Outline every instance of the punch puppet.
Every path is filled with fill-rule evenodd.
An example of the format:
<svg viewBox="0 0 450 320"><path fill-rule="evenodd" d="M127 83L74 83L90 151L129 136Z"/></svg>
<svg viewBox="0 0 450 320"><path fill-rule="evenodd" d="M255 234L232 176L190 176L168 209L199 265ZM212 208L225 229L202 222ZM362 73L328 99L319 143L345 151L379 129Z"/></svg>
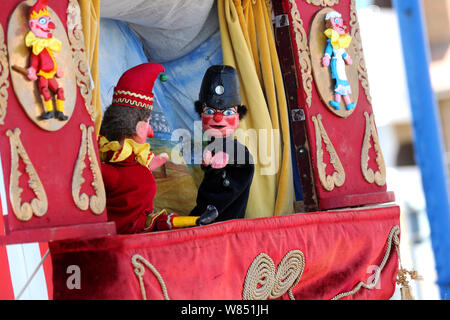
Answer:
<svg viewBox="0 0 450 320"><path fill-rule="evenodd" d="M329 102L332 107L337 110L340 110L342 97L344 100L347 111L356 108L356 103L351 100L350 96L352 92L346 73L346 64L350 65L353 63L351 58L346 51L346 50L350 45L352 38L347 32L341 14L335 11L331 11L325 17L326 25L326 29L324 33L327 38L327 43L324 55L322 59L322 66L331 68L332 77L335 81L335 85L334 89L335 99Z"/></svg>
<svg viewBox="0 0 450 320"><path fill-rule="evenodd" d="M45 120L55 118L61 121L65 121L69 118L64 113L64 105L65 99L64 94L64 90L58 83L56 79L64 76L62 68L57 63L55 59L55 54L61 51L62 47L61 41L55 38L52 33L56 26L52 21L50 12L48 11L47 4L48 0L39 0L30 8L28 22L30 30L25 37L25 45L31 49L30 58L30 65L27 71L27 76L30 81L37 81L39 90L43 101L44 111L39 119ZM53 102L52 91L56 98L56 111Z"/></svg>
<svg viewBox="0 0 450 320"><path fill-rule="evenodd" d="M101 167L107 198L106 202L108 219L116 223L117 232L123 234L139 233L208 224L212 222L217 216L217 210L212 206L207 206L198 216L190 217L179 216L174 213L169 213L164 210L156 212L153 207L153 200L156 194L157 186L152 171L164 165L168 159L168 154L154 155L150 150L150 146L146 139L154 137L153 130L149 122L153 104L153 89L154 83L160 73L164 71L164 66L154 63L144 63L128 70L123 74L114 90L112 105L105 110L99 136L99 150L102 162Z"/></svg>
<svg viewBox="0 0 450 320"><path fill-rule="evenodd" d="M240 218L244 218L248 200L250 188L254 173L254 166L252 156L246 147L233 138L233 134L239 125L239 121L246 115L247 108L241 104L240 87L239 80L235 69L229 66L217 65L209 68L206 72L202 81L199 98L195 103L196 112L201 116L203 129L211 137L203 151L202 162L202 169L204 173L204 177L199 187L196 206L191 212L191 215L197 215L205 210L208 204L212 204L217 208L219 215L216 221L221 221Z"/></svg>

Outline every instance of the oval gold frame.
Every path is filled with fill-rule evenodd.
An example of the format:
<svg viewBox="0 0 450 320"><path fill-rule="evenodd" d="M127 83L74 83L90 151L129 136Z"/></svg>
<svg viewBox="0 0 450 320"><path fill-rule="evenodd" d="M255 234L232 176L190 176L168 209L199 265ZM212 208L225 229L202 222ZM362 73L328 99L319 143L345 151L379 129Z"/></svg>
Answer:
<svg viewBox="0 0 450 320"><path fill-rule="evenodd" d="M334 10L330 8L324 8L317 13L312 22L310 30L309 40L309 44L311 55L312 68L316 87L323 102L331 112L340 117L345 118L351 115L358 106L351 110L347 110L342 100L341 109L337 110L330 106L329 101L334 100L334 81L331 77L331 72L329 67L322 67L322 57L323 57L326 45L326 36L324 35L325 27L325 15ZM353 60L353 64L346 67L347 75L352 91L351 98L353 102L358 103L359 92L358 57L352 56L353 50L353 41L357 41L352 38L352 43L348 49L348 52Z"/></svg>

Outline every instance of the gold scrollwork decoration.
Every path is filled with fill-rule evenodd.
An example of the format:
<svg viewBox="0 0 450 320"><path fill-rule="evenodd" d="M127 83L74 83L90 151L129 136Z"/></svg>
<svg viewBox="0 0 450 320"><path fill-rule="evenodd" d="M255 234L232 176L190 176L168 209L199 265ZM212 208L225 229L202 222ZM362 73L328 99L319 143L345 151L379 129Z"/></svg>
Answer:
<svg viewBox="0 0 450 320"><path fill-rule="evenodd" d="M5 133L9 138L11 150L11 164L10 185L9 189L10 199L13 211L18 219L25 222L30 220L35 215L40 218L45 215L48 209L48 202L46 193L42 183L24 147L20 138L21 131L18 127L13 130L15 131L9 130ZM29 186L34 193L36 197L31 200L30 203L26 202L22 203L21 195L23 190L19 185L19 179L22 174L19 169L19 156L25 165L25 170L29 177Z"/></svg>
<svg viewBox="0 0 450 320"><path fill-rule="evenodd" d="M357 63L359 79L364 90L368 101L372 105L372 98L370 93L370 89L368 75L365 61L360 32L360 27L357 14L356 4L356 0L351 0L351 10L350 14L351 18L349 24L351 28L351 35L354 40L352 43L354 52L353 56L356 58L355 61Z"/></svg>
<svg viewBox="0 0 450 320"><path fill-rule="evenodd" d="M84 99L86 108L92 120L95 121L96 116L96 112L92 102L92 82L88 63L84 46L84 36L82 31L81 10L77 0L69 0L67 12L67 23L69 42L70 42L73 54L72 54L75 65L75 69L77 81L77 84L80 89L81 94Z"/></svg>
<svg viewBox="0 0 450 320"><path fill-rule="evenodd" d="M341 187L345 182L346 177L344 169L337 153L323 125L322 120L322 115L318 114L317 116L313 116L312 119L315 128L316 142L316 155L317 169L319 174L319 178L322 185L327 191L332 191L336 185L336 187ZM324 154L322 147L322 142L324 142L327 150L330 156L330 162L335 170L332 175L326 175L326 165L323 160Z"/></svg>
<svg viewBox="0 0 450 320"><path fill-rule="evenodd" d="M318 6L324 6L322 7L328 6L332 6L337 4L341 1L339 0L305 0L307 3L312 4Z"/></svg>
<svg viewBox="0 0 450 320"><path fill-rule="evenodd" d="M386 170L384 158L380 147L379 140L376 129L375 124L374 118L374 114L369 115L367 112L363 112L366 119L366 125L365 134L363 142L361 158L361 167L363 175L366 181L370 183L375 183L379 186L384 186L386 183ZM374 149L376 153L376 162L378 166L378 171L374 172L371 168L368 168L369 156L369 151L371 147L371 136L373 140Z"/></svg>
<svg viewBox="0 0 450 320"><path fill-rule="evenodd" d="M94 129L93 125L87 128L84 124L80 124L80 128L82 132L81 145L79 151L78 158L75 165L72 182L72 193L73 199L77 207L84 211L90 209L94 214L99 215L104 211L106 204L106 195L102 177L92 139ZM80 195L81 189L85 181L82 175L86 165L85 160L87 154L90 163L90 167L93 177L92 186L96 193L90 197L84 193Z"/></svg>
<svg viewBox="0 0 450 320"><path fill-rule="evenodd" d="M243 300L259 300L276 299L287 293L291 300L295 300L292 290L299 282L303 273L305 266L305 257L301 250L291 250L283 258L277 268L270 256L264 253L259 254L254 260L248 269L244 284L243 295Z"/></svg>
<svg viewBox="0 0 450 320"><path fill-rule="evenodd" d="M306 97L306 103L308 107L311 107L312 101L312 67L307 35L304 26L302 19L295 0L289 0L291 5L291 9L290 13L292 18L293 28L295 35L295 39L298 52L299 65L301 70L302 80L302 84Z"/></svg>
<svg viewBox="0 0 450 320"><path fill-rule="evenodd" d="M7 48L5 42L4 32L1 23L0 25L0 125L4 125L4 120L6 116L8 96L8 89L10 85L8 80L9 74L9 65L7 55Z"/></svg>

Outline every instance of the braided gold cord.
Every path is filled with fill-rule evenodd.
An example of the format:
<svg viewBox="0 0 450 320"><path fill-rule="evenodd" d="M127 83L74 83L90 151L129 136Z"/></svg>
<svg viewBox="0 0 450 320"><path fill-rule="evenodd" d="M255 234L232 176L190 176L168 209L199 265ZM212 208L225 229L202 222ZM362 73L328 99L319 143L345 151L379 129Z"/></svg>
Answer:
<svg viewBox="0 0 450 320"><path fill-rule="evenodd" d="M345 297L352 295L358 292L362 288L369 289L373 289L377 284L380 278L383 269L389 258L391 251L392 245L393 243L397 250L400 242L399 239L400 230L399 226L394 226L391 230L388 237L387 244L385 255L381 263L377 268L375 272L375 276L373 278L372 282L367 284L368 283L360 282L358 283L353 290L347 292L341 293L332 298L331 300L338 300Z"/></svg>
<svg viewBox="0 0 450 320"><path fill-rule="evenodd" d="M145 273L145 269L144 264L152 272L157 279L161 287L163 295L165 300L170 300L165 283L161 275L154 266L139 254L132 255L132 264L135 269L133 270L138 278L143 299L143 300L147 300L146 292L143 277Z"/></svg>
<svg viewBox="0 0 450 320"><path fill-rule="evenodd" d="M287 293L291 300L295 300L293 295L292 290L299 282L305 267L305 259L303 253L299 250L292 250L286 254L276 269L274 262L267 254L263 253L259 254L254 260L248 270L244 283L243 300L259 300L276 299Z"/></svg>

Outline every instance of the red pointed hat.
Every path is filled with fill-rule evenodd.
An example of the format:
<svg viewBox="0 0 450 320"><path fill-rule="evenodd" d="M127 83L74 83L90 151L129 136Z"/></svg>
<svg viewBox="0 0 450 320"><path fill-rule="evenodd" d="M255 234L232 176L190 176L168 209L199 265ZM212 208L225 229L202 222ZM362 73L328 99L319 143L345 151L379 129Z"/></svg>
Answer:
<svg viewBox="0 0 450 320"><path fill-rule="evenodd" d="M35 4L30 8L29 15L30 19L36 19L46 15L46 16L50 16L50 14L47 9L48 0L37 0Z"/></svg>
<svg viewBox="0 0 450 320"><path fill-rule="evenodd" d="M139 109L147 109L152 110L153 106L153 99L154 95L153 92L154 83L160 73L166 71L162 65L155 63L144 63L128 70L121 76L114 90L114 92L112 104L117 105L126 106Z"/></svg>

